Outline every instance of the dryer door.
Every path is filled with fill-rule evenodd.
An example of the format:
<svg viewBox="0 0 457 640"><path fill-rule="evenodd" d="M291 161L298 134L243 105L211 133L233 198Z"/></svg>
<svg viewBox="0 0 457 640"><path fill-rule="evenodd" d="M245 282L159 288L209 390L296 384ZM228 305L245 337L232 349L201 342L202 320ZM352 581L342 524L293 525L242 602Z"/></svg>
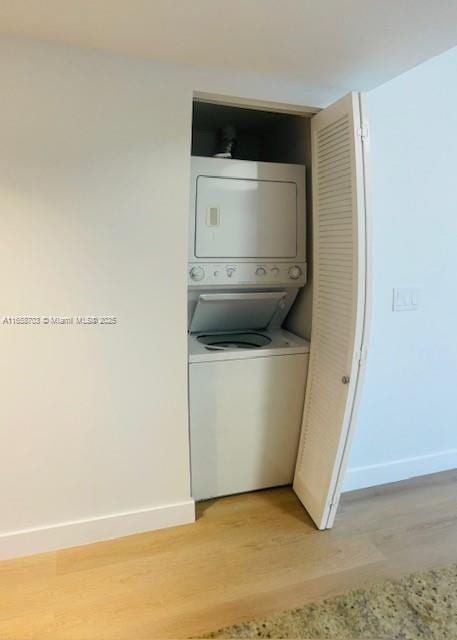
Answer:
<svg viewBox="0 0 457 640"><path fill-rule="evenodd" d="M297 186L295 182L208 176L200 175L197 180L195 234L195 254L197 258L239 259L244 258L294 259L297 255Z"/></svg>

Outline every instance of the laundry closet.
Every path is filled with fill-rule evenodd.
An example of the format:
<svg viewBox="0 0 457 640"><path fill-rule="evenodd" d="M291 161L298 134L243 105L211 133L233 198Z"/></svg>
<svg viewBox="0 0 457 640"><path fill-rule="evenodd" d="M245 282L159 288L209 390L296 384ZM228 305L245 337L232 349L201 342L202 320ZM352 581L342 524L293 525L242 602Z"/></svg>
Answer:
<svg viewBox="0 0 457 640"><path fill-rule="evenodd" d="M360 380L365 320L365 223L364 136L359 95L351 94L318 114L223 103L219 100L195 99L193 106L188 262L188 317L189 407L192 497L199 500L291 484L319 528L331 527L335 513Z"/></svg>

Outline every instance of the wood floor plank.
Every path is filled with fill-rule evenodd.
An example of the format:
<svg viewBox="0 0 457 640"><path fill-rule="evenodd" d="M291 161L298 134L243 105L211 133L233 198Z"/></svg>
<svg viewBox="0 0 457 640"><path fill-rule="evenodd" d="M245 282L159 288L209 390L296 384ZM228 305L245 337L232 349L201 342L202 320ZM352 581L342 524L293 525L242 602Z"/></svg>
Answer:
<svg viewBox="0 0 457 640"><path fill-rule="evenodd" d="M3 640L54 640L55 636L55 616L51 609L46 609L39 611L29 612L19 616L0 621L0 638Z"/></svg>
<svg viewBox="0 0 457 640"><path fill-rule="evenodd" d="M0 622L12 618L20 617L24 615L39 615L43 611L52 611L54 604L54 590L56 570L55 554L41 554L34 556L0 562Z"/></svg>
<svg viewBox="0 0 457 640"><path fill-rule="evenodd" d="M219 627L258 617L333 595L374 580L457 562L457 472L448 472L383 487L344 494L334 530L318 532L289 487L209 501L198 505L198 521L193 524L17 560L0 563L0 638L11 640L39 639L62 640L123 640L194 636Z"/></svg>

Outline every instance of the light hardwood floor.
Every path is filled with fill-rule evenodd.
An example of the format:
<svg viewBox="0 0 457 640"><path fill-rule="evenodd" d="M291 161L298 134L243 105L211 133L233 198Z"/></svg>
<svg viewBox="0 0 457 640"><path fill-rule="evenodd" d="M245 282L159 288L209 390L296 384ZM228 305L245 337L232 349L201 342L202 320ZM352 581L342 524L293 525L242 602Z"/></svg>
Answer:
<svg viewBox="0 0 457 640"><path fill-rule="evenodd" d="M457 562L457 475L455 471L344 495L334 530L317 532L289 487L221 499L199 505L199 517L196 524L0 563L0 640L22 639L132 640L194 636L225 625L262 616L335 594L364 582Z"/></svg>

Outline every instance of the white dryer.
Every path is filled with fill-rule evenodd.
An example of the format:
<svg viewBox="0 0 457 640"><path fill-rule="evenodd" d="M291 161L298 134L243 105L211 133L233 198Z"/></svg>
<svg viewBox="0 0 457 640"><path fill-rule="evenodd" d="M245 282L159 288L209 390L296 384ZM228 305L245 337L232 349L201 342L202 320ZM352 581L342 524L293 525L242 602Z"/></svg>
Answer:
<svg viewBox="0 0 457 640"><path fill-rule="evenodd" d="M189 222L189 261L188 286L202 285L208 287L256 285L261 287L287 282L289 286L303 286L306 281L305 166L255 162L239 160L225 160L217 158L192 158L191 169L191 200Z"/></svg>

